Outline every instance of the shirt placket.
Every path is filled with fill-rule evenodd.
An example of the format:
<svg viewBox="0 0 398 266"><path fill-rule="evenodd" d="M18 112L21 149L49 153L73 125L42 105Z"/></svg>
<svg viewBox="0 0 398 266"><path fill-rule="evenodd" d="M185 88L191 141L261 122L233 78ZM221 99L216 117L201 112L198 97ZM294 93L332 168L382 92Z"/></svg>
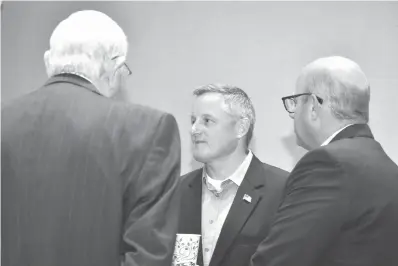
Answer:
<svg viewBox="0 0 398 266"><path fill-rule="evenodd" d="M222 213L223 207L226 207L222 204L224 203L225 195L227 191L227 187L232 181L228 179L224 181L221 185L221 189L222 190L218 191L210 184L208 184L208 188L209 190L213 195L213 197L216 207L214 212L212 212L211 218L209 218L210 229L211 233L211 244L207 247L205 247L204 251L209 260L206 261L210 262L212 254L214 253L214 250L217 242L218 236L221 230L222 226L219 222L220 217Z"/></svg>

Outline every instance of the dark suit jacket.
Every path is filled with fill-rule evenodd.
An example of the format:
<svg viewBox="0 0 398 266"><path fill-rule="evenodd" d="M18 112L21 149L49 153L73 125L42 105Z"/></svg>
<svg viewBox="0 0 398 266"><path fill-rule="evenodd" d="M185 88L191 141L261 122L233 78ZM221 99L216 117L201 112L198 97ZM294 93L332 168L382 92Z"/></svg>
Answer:
<svg viewBox="0 0 398 266"><path fill-rule="evenodd" d="M375 141L368 126L364 124L356 124L348 127L339 133L329 145L321 147L309 152L302 158L289 176L283 201L278 211L277 217L267 238L262 243L253 257L251 265L260 266L398 266L398 167L386 154L379 143Z"/></svg>
<svg viewBox="0 0 398 266"><path fill-rule="evenodd" d="M234 199L233 203L224 223L209 266L239 266L248 264L251 256L255 251L258 245L267 235L275 213L278 208L288 173L283 170L261 162L254 155L252 161ZM198 169L182 177L182 207L180 215L180 224L178 232L188 234L201 234L202 173L203 169ZM198 265L203 265L202 245L199 246ZM252 199L250 204L242 199L245 194L250 195Z"/></svg>
<svg viewBox="0 0 398 266"><path fill-rule="evenodd" d="M52 78L40 89L13 101L2 108L2 140L1 144L2 174L1 199L2 209L2 266L119 266L122 258L126 265L170 266L177 228L180 194L177 189L180 172L180 143L178 127L173 116L147 107L114 101L97 94L94 86L84 79L74 75L59 75Z"/></svg>

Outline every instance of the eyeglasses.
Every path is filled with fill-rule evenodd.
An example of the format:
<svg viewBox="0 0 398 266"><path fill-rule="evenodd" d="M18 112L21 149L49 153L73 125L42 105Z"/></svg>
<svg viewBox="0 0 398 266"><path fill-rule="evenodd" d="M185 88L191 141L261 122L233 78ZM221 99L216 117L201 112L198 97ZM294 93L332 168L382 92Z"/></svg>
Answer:
<svg viewBox="0 0 398 266"><path fill-rule="evenodd" d="M133 73L132 72L128 66L127 63L124 62L120 69L121 69L122 72L123 70L123 74L127 75L125 76L129 76Z"/></svg>
<svg viewBox="0 0 398 266"><path fill-rule="evenodd" d="M319 104L322 104L324 100L318 96L312 93L300 93L302 94L297 94L284 97L282 99L284 106L287 112L292 113L294 113L297 105L297 98L301 96L307 95L308 96L312 95L316 96L317 100L318 100Z"/></svg>
<svg viewBox="0 0 398 266"><path fill-rule="evenodd" d="M124 75L129 76L133 73L132 72L128 66L126 62L125 62L120 66L119 70L120 69ZM111 60L115 60L117 58L121 56L116 56L112 58L111 59Z"/></svg>

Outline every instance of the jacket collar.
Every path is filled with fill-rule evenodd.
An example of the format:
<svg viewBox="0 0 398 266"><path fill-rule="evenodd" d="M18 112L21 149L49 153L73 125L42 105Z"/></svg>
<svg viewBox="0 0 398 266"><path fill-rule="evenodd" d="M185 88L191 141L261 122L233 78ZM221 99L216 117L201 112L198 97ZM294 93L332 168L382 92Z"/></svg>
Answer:
<svg viewBox="0 0 398 266"><path fill-rule="evenodd" d="M337 134L331 141L331 143L342 139L352 138L361 137L374 139L374 138L369 126L366 124L354 124L349 126Z"/></svg>
<svg viewBox="0 0 398 266"><path fill-rule="evenodd" d="M59 83L71 83L89 90L99 95L102 95L96 87L88 80L83 77L73 74L64 73L62 74L54 75L48 79L44 86L48 86L52 84Z"/></svg>

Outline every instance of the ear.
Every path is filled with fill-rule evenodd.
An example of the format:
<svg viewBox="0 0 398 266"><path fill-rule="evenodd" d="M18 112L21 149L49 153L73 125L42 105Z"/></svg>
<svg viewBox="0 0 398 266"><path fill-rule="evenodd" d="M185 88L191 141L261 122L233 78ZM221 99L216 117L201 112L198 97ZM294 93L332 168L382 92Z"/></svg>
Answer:
<svg viewBox="0 0 398 266"><path fill-rule="evenodd" d="M123 64L125 62L126 58L125 56L121 56L117 57L114 61L115 62L113 68L114 72L114 76L116 74L116 70L120 68Z"/></svg>
<svg viewBox="0 0 398 266"><path fill-rule="evenodd" d="M50 76L49 69L50 64L49 61L50 54L50 50L48 50L45 52L43 57L46 69L47 75Z"/></svg>
<svg viewBox="0 0 398 266"><path fill-rule="evenodd" d="M318 119L319 115L320 115L320 111L321 107L315 95L311 95L310 104L309 103L310 112L310 116L312 120L314 120Z"/></svg>
<svg viewBox="0 0 398 266"><path fill-rule="evenodd" d="M249 119L245 118L240 118L242 119L239 119L236 125L237 131L237 137L240 138L244 137L247 133L248 132L250 127L250 123Z"/></svg>
<svg viewBox="0 0 398 266"><path fill-rule="evenodd" d="M112 82L110 80L116 77L117 71L122 65L124 63L125 57L126 56L120 56L113 59L105 60L104 61L101 70L100 77L108 82Z"/></svg>

